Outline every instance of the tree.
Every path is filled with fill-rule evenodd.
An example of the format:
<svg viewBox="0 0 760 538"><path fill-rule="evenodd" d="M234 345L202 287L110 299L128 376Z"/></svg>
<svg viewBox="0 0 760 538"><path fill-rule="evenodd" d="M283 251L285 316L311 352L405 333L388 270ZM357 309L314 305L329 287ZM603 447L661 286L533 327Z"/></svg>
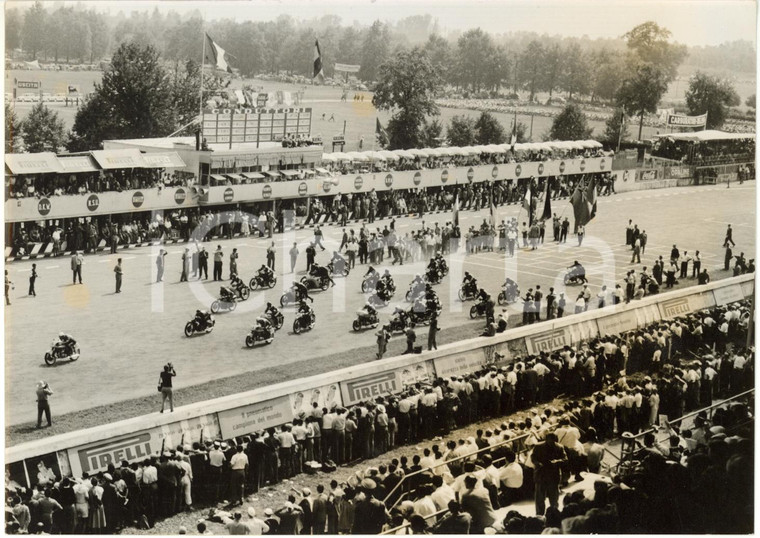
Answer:
<svg viewBox="0 0 760 538"><path fill-rule="evenodd" d="M541 65L540 88L549 93L549 100L551 100L553 93L563 76L564 60L562 51L559 45L555 43L546 48Z"/></svg>
<svg viewBox="0 0 760 538"><path fill-rule="evenodd" d="M576 94L587 94L590 88L591 71L588 59L577 43L573 43L565 50L563 59L564 65L563 75L561 81L561 85L564 90L568 92L570 100Z"/></svg>
<svg viewBox="0 0 760 538"><path fill-rule="evenodd" d="M451 146L461 147L475 145L477 138L477 131L474 118L462 115L456 115L451 118L450 123L447 129L447 137L448 141Z"/></svg>
<svg viewBox="0 0 760 538"><path fill-rule="evenodd" d="M388 29L386 25L378 20L373 23L368 32L365 38L362 46L361 65L358 75L361 80L366 81L374 81L378 79L380 67L386 60L389 56L390 44L390 37Z"/></svg>
<svg viewBox="0 0 760 538"><path fill-rule="evenodd" d="M621 79L620 74L625 68L623 60L620 54L611 52L606 49L602 49L594 54L590 63L592 67L592 73L591 77L592 83L592 101L597 97L603 100L610 101L614 99L621 84Z"/></svg>
<svg viewBox="0 0 760 538"><path fill-rule="evenodd" d="M421 147L430 148L434 148L440 146L443 133L443 125L436 117L430 121L425 120L423 124L421 138Z"/></svg>
<svg viewBox="0 0 760 538"><path fill-rule="evenodd" d="M420 147L422 138L422 129L427 116L434 116L439 114L434 98L442 84L437 72L422 49L416 47L410 51L402 51L380 66L373 98L373 105L380 110L389 110L394 112L388 124L389 145L391 149L404 149Z"/></svg>
<svg viewBox="0 0 760 538"><path fill-rule="evenodd" d="M38 53L44 49L47 34L46 29L47 13L41 2L37 1L25 12L22 39L22 44L25 51L31 54L31 60L36 59Z"/></svg>
<svg viewBox="0 0 760 538"><path fill-rule="evenodd" d="M515 131L516 143L525 143L530 141L529 132L528 126L524 123L518 121L516 125ZM510 138L511 140L511 133Z"/></svg>
<svg viewBox="0 0 760 538"><path fill-rule="evenodd" d="M549 134L552 140L581 140L589 138L592 130L588 126L586 117L580 107L574 104L568 104L558 116L554 120Z"/></svg>
<svg viewBox="0 0 760 538"><path fill-rule="evenodd" d="M602 141L610 147L615 149L619 148L619 143L624 141L628 138L627 127L625 123L625 110L618 108L614 110L613 114L606 122L605 130L602 137Z"/></svg>
<svg viewBox="0 0 760 538"><path fill-rule="evenodd" d="M533 39L527 46L519 58L519 78L522 82L522 84L530 93L529 99L532 103L536 92L540 89L541 74L545 50L539 41Z"/></svg>
<svg viewBox="0 0 760 538"><path fill-rule="evenodd" d="M507 136L504 128L498 120L489 112L483 111L475 123L476 137L476 142L478 145L501 144L506 143Z"/></svg>
<svg viewBox="0 0 760 538"><path fill-rule="evenodd" d="M23 23L23 19L19 9L13 8L15 9L7 9L5 13L5 47L7 52L13 57L14 50L21 46L21 31Z"/></svg>
<svg viewBox="0 0 760 538"><path fill-rule="evenodd" d="M442 37L437 34L431 34L424 46L424 49L434 67L438 72L441 77L445 80L452 69L452 52L448 42Z"/></svg>
<svg viewBox="0 0 760 538"><path fill-rule="evenodd" d="M477 92L485 85L490 67L489 63L494 55L495 49L490 35L478 28L466 32L458 39L456 53L456 80L463 87L469 86L473 92Z"/></svg>
<svg viewBox="0 0 760 538"><path fill-rule="evenodd" d="M8 103L5 103L5 153L16 153L20 151L21 143L20 145L21 139L20 123L14 109L10 107Z"/></svg>
<svg viewBox="0 0 760 538"><path fill-rule="evenodd" d="M662 95L667 91L668 84L665 73L654 65L642 64L637 67L631 75L623 81L616 96L618 104L630 116L638 116L640 121L638 139L641 139L643 120L645 113L654 113Z"/></svg>
<svg viewBox="0 0 760 538"><path fill-rule="evenodd" d="M699 71L690 78L689 86L686 92L686 104L690 115L701 115L707 113L706 129L717 129L724 125L730 106L738 106L741 102L738 94L732 85L728 80L710 76Z"/></svg>
<svg viewBox="0 0 760 538"><path fill-rule="evenodd" d="M77 113L69 145L70 149L84 145L89 149L99 148L103 140L111 138L138 138L167 136L196 109L193 102L178 100L172 84L172 79L162 66L157 49L149 45L132 43L121 45L114 54L110 65L103 75L101 83L96 83L94 92Z"/></svg>
<svg viewBox="0 0 760 538"><path fill-rule="evenodd" d="M745 102L745 105L750 108L755 109L756 107L756 94L753 94L747 98Z"/></svg>
<svg viewBox="0 0 760 538"><path fill-rule="evenodd" d="M42 103L38 103L32 109L26 119L21 122L20 128L23 138L26 151L31 153L46 152L58 152L63 145L65 140L65 132L63 120L61 120L56 112L52 111Z"/></svg>
<svg viewBox="0 0 760 538"><path fill-rule="evenodd" d="M683 45L670 43L671 32L665 28L661 27L654 22L648 21L637 26L624 35L629 52L634 57L636 62L656 65L663 71L665 79L669 82L675 79L678 68L687 55L687 48Z"/></svg>

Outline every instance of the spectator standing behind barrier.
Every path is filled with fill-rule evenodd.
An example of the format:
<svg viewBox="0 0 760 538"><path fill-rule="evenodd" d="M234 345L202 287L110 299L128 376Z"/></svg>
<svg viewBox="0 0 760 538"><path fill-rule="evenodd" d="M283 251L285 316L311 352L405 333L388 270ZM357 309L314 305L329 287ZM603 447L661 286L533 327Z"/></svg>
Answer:
<svg viewBox="0 0 760 538"><path fill-rule="evenodd" d="M218 245L217 249L214 254L214 258L213 281L222 281L223 257L224 253L223 253L221 245Z"/></svg>
<svg viewBox="0 0 760 538"><path fill-rule="evenodd" d="M299 253L298 247L296 242L294 242L292 247L289 252L290 256L290 273L294 272L295 267Z"/></svg>
<svg viewBox="0 0 760 538"><path fill-rule="evenodd" d="M36 269L36 265L37 264L33 263L29 279L29 290L28 295L31 296L36 297L35 282L38 276Z"/></svg>
<svg viewBox="0 0 760 538"><path fill-rule="evenodd" d="M37 427L39 430L42 426L42 416L44 412L46 418L48 427L52 426L51 416L51 412L49 404L49 398L53 393L48 384L44 380L38 381L36 392L38 406L37 421Z"/></svg>
<svg viewBox="0 0 760 538"><path fill-rule="evenodd" d="M276 253L274 240L267 249L267 265L273 272L275 269L275 253Z"/></svg>
<svg viewBox="0 0 760 538"><path fill-rule="evenodd" d="M157 278L156 282L163 282L163 277L165 266L165 258L167 254L164 249L160 249L159 253L156 259L157 273Z"/></svg>
<svg viewBox="0 0 760 538"><path fill-rule="evenodd" d="M237 266L237 262L238 256L237 248L233 248L233 250L230 256L229 268L230 274L230 279L232 279L234 275L238 275Z"/></svg>
<svg viewBox="0 0 760 538"><path fill-rule="evenodd" d="M544 442L538 443L534 448L530 459L534 465L535 501L536 514L540 516L544 515L545 509L545 500L548 496L550 506L554 508L558 507L560 476L560 464L566 460L564 448L557 444L557 436L553 433L548 433Z"/></svg>
<svg viewBox="0 0 760 538"><path fill-rule="evenodd" d="M73 275L72 280L73 278L72 284L76 284L77 277L80 283L78 284L82 284L82 274L83 256L79 251L72 253L71 262L71 268Z"/></svg>
<svg viewBox="0 0 760 538"><path fill-rule="evenodd" d="M237 451L230 460L230 491L232 504L243 505L246 476L249 466L248 456L244 453L242 444L237 445Z"/></svg>
<svg viewBox="0 0 760 538"><path fill-rule="evenodd" d="M208 279L208 259L209 255L205 248L206 247L201 247L200 251L198 255L199 271L199 281L202 277L204 279Z"/></svg>
<svg viewBox="0 0 760 538"><path fill-rule="evenodd" d="M158 388L162 395L162 402L161 413L164 413L165 403L168 398L170 406L170 411L174 412L173 401L173 382L172 378L176 376L176 373L171 362L165 365L160 375Z"/></svg>

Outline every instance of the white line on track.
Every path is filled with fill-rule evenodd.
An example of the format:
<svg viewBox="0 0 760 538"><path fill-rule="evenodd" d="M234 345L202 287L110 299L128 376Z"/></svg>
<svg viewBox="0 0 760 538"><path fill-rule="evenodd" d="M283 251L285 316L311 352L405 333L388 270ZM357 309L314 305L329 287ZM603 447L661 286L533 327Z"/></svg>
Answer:
<svg viewBox="0 0 760 538"><path fill-rule="evenodd" d="M61 267L58 265L53 265L51 266L45 267L45 269L53 269Z"/></svg>

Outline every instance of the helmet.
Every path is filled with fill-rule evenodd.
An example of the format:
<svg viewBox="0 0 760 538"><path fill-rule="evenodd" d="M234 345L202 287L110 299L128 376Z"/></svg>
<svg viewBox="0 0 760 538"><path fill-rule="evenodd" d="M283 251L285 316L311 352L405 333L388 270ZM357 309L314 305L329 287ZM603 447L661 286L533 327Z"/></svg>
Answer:
<svg viewBox="0 0 760 538"><path fill-rule="evenodd" d="M272 307L272 303L271 302L267 302L267 304L266 308L269 309Z"/></svg>
<svg viewBox="0 0 760 538"><path fill-rule="evenodd" d="M470 276L469 272L465 272L465 277L469 277Z"/></svg>
<svg viewBox="0 0 760 538"><path fill-rule="evenodd" d="M63 332L59 332L59 338L63 338L65 335L65 333Z"/></svg>
<svg viewBox="0 0 760 538"><path fill-rule="evenodd" d="M574 262L574 265L580 265L578 261L576 259Z"/></svg>
<svg viewBox="0 0 760 538"><path fill-rule="evenodd" d="M385 269L384 274L389 275L390 275L389 270L390 269Z"/></svg>

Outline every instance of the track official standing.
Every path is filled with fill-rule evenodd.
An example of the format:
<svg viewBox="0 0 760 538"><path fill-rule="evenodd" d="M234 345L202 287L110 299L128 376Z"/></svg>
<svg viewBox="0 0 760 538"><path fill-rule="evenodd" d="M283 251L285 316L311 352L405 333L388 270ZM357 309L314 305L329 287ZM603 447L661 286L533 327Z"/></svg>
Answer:
<svg viewBox="0 0 760 538"><path fill-rule="evenodd" d="M181 258L181 262L182 264L180 282L188 282L188 267L190 260L189 248L185 248Z"/></svg>
<svg viewBox="0 0 760 538"><path fill-rule="evenodd" d="M214 259L213 280L218 281L222 280L223 258L224 253L223 253L221 245L218 245L217 249L214 254Z"/></svg>
<svg viewBox="0 0 760 538"><path fill-rule="evenodd" d="M170 411L174 412L173 401L173 379L171 379L177 375L173 367L172 363L168 363L163 367L163 371L160 373L159 388L162 395L162 407L160 412L164 413L165 403L168 398L170 406Z"/></svg>
<svg viewBox="0 0 760 538"><path fill-rule="evenodd" d="M692 260L692 278L696 278L700 275L701 267L701 258L700 251L697 250Z"/></svg>
<svg viewBox="0 0 760 538"><path fill-rule="evenodd" d="M165 258L167 254L164 249L160 249L159 253L156 259L157 273L157 278L156 282L162 282L165 266Z"/></svg>
<svg viewBox="0 0 760 538"><path fill-rule="evenodd" d="M431 320L429 325L428 342L428 349L429 351L434 349L437 350L437 346L436 337L437 333L440 329L438 326L438 315L434 312L431 317Z"/></svg>
<svg viewBox="0 0 760 538"><path fill-rule="evenodd" d="M290 256L290 268L291 266L290 272L293 273L294 271L297 260L299 253L298 247L296 242L294 242L292 247L289 252Z"/></svg>
<svg viewBox="0 0 760 538"><path fill-rule="evenodd" d="M38 381L36 392L38 406L37 421L37 427L38 429L42 427L42 416L44 412L46 418L48 427L52 426L51 416L51 412L49 404L49 398L53 393L48 384L44 381Z"/></svg>
<svg viewBox="0 0 760 538"><path fill-rule="evenodd" d="M199 281L202 277L204 279L208 279L208 259L209 255L205 248L206 247L202 247L198 255L199 267Z"/></svg>
<svg viewBox="0 0 760 538"><path fill-rule="evenodd" d="M9 292L13 284L11 280L9 278L8 271L6 268L5 273L5 295L6 305L11 305L9 297Z"/></svg>
<svg viewBox="0 0 760 538"><path fill-rule="evenodd" d="M115 279L115 293L121 293L122 278L123 274L122 265L122 259L118 258L116 267L114 267Z"/></svg>
<svg viewBox="0 0 760 538"><path fill-rule="evenodd" d="M35 282L38 276L36 269L36 264L33 262L31 272L29 279L29 290L28 295L31 296L36 297Z"/></svg>
<svg viewBox="0 0 760 538"><path fill-rule="evenodd" d="M73 274L73 284L75 284L78 277L78 279L80 284L82 284L82 275L83 255L79 252L75 252L71 258L71 267Z"/></svg>
<svg viewBox="0 0 760 538"><path fill-rule="evenodd" d="M276 252L274 240L267 249L267 265L273 272L275 269L275 256Z"/></svg>
<svg viewBox="0 0 760 538"><path fill-rule="evenodd" d="M233 250L230 256L230 269L229 267L230 275L230 280L234 276L238 274L237 267L237 262L238 256L237 248L233 248Z"/></svg>

